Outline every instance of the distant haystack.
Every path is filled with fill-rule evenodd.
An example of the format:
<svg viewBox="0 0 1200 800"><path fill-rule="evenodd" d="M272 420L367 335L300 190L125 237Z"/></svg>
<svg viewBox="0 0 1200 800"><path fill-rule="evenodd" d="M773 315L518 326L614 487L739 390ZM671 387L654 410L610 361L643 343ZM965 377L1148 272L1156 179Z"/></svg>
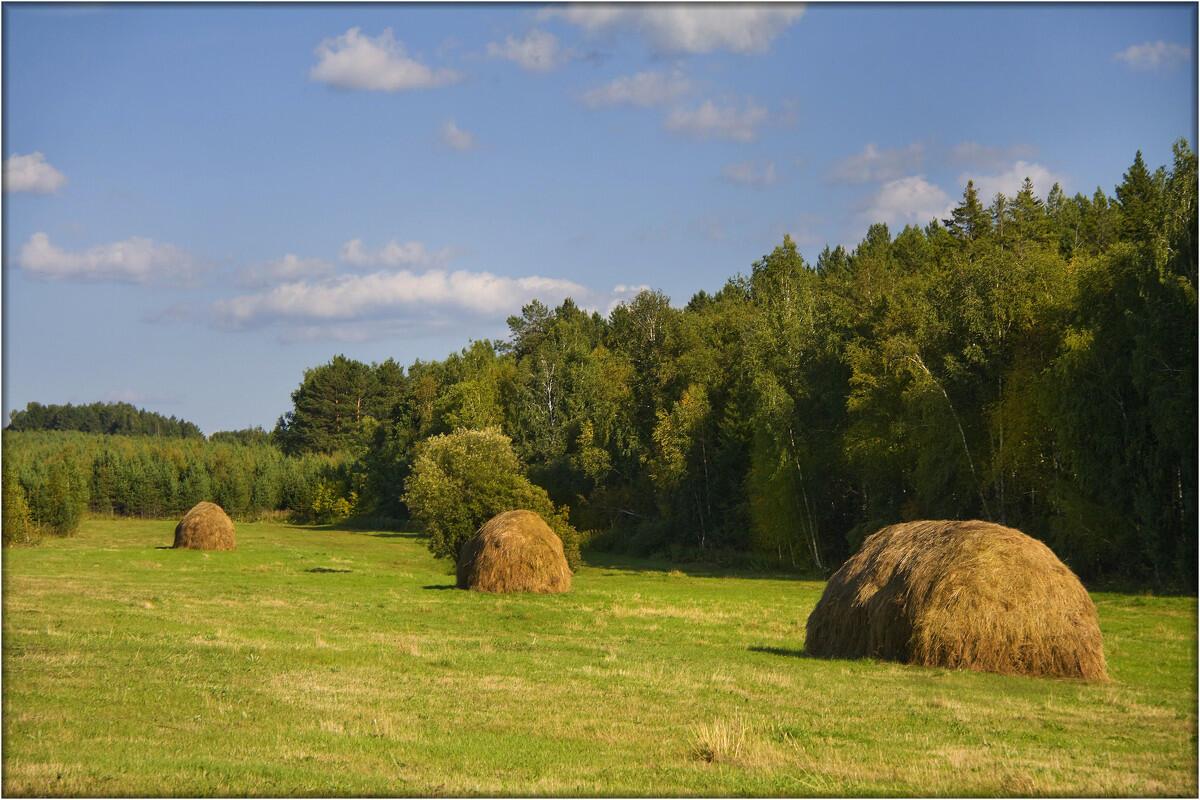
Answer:
<svg viewBox="0 0 1200 800"><path fill-rule="evenodd" d="M970 669L1010 674L1063 676L1095 680L1108 680L1096 607L1076 576L1043 544L1014 529L979 521L918 521L888 526L872 535L832 577L807 622L806 651L814 656L834 658L880 658L920 665Z"/></svg>
<svg viewBox="0 0 1200 800"><path fill-rule="evenodd" d="M457 584L459 588L490 592L515 592L560 593L570 590L571 574L561 540L538 514L526 509L499 513L482 526L474 537L464 543L460 552L457 570Z"/></svg>
<svg viewBox="0 0 1200 800"><path fill-rule="evenodd" d="M178 524L175 530L174 548L186 548L206 550L235 550L235 535L233 522L220 506L210 502L202 501L193 507Z"/></svg>

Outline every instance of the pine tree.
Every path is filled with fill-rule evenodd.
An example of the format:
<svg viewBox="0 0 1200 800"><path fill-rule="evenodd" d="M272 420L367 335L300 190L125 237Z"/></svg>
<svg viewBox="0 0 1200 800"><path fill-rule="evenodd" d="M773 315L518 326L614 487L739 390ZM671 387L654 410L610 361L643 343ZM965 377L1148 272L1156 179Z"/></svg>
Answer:
<svg viewBox="0 0 1200 800"><path fill-rule="evenodd" d="M1012 205L1012 215L1016 236L1021 239L1038 243L1044 243L1049 240L1049 219L1046 208L1035 193L1033 183L1027 176Z"/></svg>
<svg viewBox="0 0 1200 800"><path fill-rule="evenodd" d="M1124 238L1148 245L1155 241L1161 224L1161 175L1152 175L1147 168L1139 149L1133 163L1123 177L1123 182L1115 189L1121 214L1121 232Z"/></svg>
<svg viewBox="0 0 1200 800"><path fill-rule="evenodd" d="M990 232L989 214L981 203L973 181L969 179L963 194L963 201L953 209L950 219L942 220L951 233L958 239L968 241L976 241Z"/></svg>

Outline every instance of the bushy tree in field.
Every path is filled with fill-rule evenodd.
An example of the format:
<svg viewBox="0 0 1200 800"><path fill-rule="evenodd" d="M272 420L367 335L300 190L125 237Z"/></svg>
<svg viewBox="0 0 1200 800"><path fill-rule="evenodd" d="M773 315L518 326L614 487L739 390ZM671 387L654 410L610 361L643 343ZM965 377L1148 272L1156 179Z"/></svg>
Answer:
<svg viewBox="0 0 1200 800"><path fill-rule="evenodd" d="M473 535L483 523L498 513L516 509L526 509L539 513L561 538L570 563L574 566L579 562L578 535L554 505L545 491L528 480L507 436L494 427L481 430L462 429L432 437L419 446L411 474L406 481L404 503L429 537L428 546L436 556L456 559L463 543Z"/></svg>

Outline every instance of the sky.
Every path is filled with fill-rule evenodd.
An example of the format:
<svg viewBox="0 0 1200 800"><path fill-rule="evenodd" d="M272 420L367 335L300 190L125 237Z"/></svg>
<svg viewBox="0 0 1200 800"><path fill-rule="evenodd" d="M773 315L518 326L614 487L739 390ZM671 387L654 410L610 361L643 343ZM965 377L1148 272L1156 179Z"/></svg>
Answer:
<svg viewBox="0 0 1200 800"><path fill-rule="evenodd" d="M1069 192L1112 191L1140 148L1151 167L1169 163L1174 140L1196 141L1196 5L386 5L6 5L3 9L3 406L5 416L28 403L123 401L193 421L207 432L274 424L306 370L340 353L368 362L442 358L474 339L505 337L505 319L534 297L555 305L567 296L603 314L644 287L662 290L679 306L700 290L714 291L791 235L810 262L825 245L856 245L871 222L886 221L894 231L945 215L973 178L986 195L1013 194L1027 175L1042 195L1057 181Z"/></svg>

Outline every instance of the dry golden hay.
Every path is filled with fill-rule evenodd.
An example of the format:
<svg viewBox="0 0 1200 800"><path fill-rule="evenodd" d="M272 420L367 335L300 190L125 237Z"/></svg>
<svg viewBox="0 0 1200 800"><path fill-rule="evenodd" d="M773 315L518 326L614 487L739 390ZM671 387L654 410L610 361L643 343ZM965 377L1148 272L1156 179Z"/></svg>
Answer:
<svg viewBox="0 0 1200 800"><path fill-rule="evenodd" d="M207 550L233 550L235 546L235 535L233 522L220 506L210 502L202 501L189 510L176 527L173 547Z"/></svg>
<svg viewBox="0 0 1200 800"><path fill-rule="evenodd" d="M569 591L571 583L571 572L566 559L562 541L537 513L526 510L514 510L496 515L482 526L476 535L462 545L457 566L457 584L459 588L490 592L516 592L559 593Z"/></svg>
<svg viewBox="0 0 1200 800"><path fill-rule="evenodd" d="M819 657L841 658L871 657L927 666L962 668L1008 674L1061 676L1103 681L1108 679L1096 607L1077 577L1042 543L1014 529L982 521L917 521L887 526L866 539L859 551L833 575L807 622L806 652Z"/></svg>

